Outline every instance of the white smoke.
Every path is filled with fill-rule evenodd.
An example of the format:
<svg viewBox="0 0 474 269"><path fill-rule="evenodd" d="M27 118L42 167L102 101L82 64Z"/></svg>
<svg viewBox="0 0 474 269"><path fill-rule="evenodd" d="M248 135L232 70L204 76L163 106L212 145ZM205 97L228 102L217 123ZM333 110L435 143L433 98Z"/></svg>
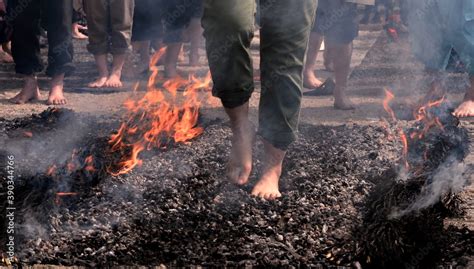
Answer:
<svg viewBox="0 0 474 269"><path fill-rule="evenodd" d="M456 194L462 191L466 185L472 183L471 174L466 164L457 160L448 159L446 162L439 167L432 178L430 183L423 188L420 194L417 198L411 205L404 209L394 209L388 218L399 218L414 212L418 212L431 206L439 202L442 197L450 193Z"/></svg>

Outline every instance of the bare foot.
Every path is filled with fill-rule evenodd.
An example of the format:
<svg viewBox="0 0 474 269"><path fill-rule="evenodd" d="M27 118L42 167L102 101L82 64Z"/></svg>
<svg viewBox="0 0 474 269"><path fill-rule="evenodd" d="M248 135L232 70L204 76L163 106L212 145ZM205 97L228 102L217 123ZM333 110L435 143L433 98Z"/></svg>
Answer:
<svg viewBox="0 0 474 269"><path fill-rule="evenodd" d="M229 162L227 168L227 175L230 181L236 184L240 185L244 185L247 183L251 173L252 167L252 150L255 139L256 134L255 129L253 125L249 120L247 122L240 125L232 128L233 130L232 147Z"/></svg>
<svg viewBox="0 0 474 269"><path fill-rule="evenodd" d="M264 144L265 158L263 168L262 175L260 179L254 187L251 193L254 197L255 196L262 198L266 200L274 200L281 197L281 194L279 190L279 180L281 176L282 170L282 165L284 157L286 152L275 147L268 142L264 140Z"/></svg>
<svg viewBox="0 0 474 269"><path fill-rule="evenodd" d="M315 76L314 71L306 71L304 75L304 85L303 83L304 88L313 89L315 89L321 86L323 83Z"/></svg>
<svg viewBox="0 0 474 269"><path fill-rule="evenodd" d="M121 81L121 74L111 74L108 78L106 82L105 81L105 86L111 88L122 88L123 86L122 82Z"/></svg>
<svg viewBox="0 0 474 269"><path fill-rule="evenodd" d="M83 34L80 30L87 30L87 27L81 25L76 23L73 24L72 37L75 39L83 40L88 39L88 36Z"/></svg>
<svg viewBox="0 0 474 269"><path fill-rule="evenodd" d="M335 99L334 108L338 110L353 110L357 107L355 105L347 96L343 95L341 96L336 96Z"/></svg>
<svg viewBox="0 0 474 269"><path fill-rule="evenodd" d="M11 102L15 104L23 104L32 101L37 100L40 98L40 94L38 85L36 77L31 76L33 77L28 77L25 79L25 83L23 89L16 96L9 100Z"/></svg>
<svg viewBox="0 0 474 269"><path fill-rule="evenodd" d="M53 77L51 84L51 88L47 102L48 105L63 105L67 104L67 100L66 99L63 92L64 86L64 75L61 75Z"/></svg>
<svg viewBox="0 0 474 269"><path fill-rule="evenodd" d="M13 63L14 60L13 59L11 55L5 52L1 51L0 52L0 63Z"/></svg>
<svg viewBox="0 0 474 269"><path fill-rule="evenodd" d="M466 97L465 99L458 107L454 112L453 115L459 118L472 117L474 117L474 99Z"/></svg>
<svg viewBox="0 0 474 269"><path fill-rule="evenodd" d="M108 77L106 76L101 76L93 82L89 83L88 86L88 87L93 88L100 88L104 87L107 81Z"/></svg>

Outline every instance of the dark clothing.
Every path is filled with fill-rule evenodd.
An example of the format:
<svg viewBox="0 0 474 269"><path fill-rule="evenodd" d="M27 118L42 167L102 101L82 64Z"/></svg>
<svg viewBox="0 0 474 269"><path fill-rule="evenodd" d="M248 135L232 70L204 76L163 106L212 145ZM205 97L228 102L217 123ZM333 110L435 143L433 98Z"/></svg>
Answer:
<svg viewBox="0 0 474 269"><path fill-rule="evenodd" d="M182 36L185 29L189 24L192 18L196 18L202 16L202 0L162 0L163 6L163 23L165 31L164 39L164 43L178 43L183 41Z"/></svg>
<svg viewBox="0 0 474 269"><path fill-rule="evenodd" d="M262 137L276 147L285 150L296 138L302 94L302 75L305 55L318 1L314 0L260 0L261 30L261 89L259 111L259 132ZM213 95L220 98L225 108L233 108L245 104L250 98L254 89L252 58L250 52L250 46L255 28L255 17L256 5L255 0L204 0L204 13L202 22L210 68L214 84Z"/></svg>
<svg viewBox="0 0 474 269"><path fill-rule="evenodd" d="M474 1L470 0L461 0L457 1L447 0L412 0L407 1L409 13L408 20L412 49L416 57L425 64L426 68L433 71L446 71L455 50L457 57L463 64L468 71L470 75L474 75Z"/></svg>
<svg viewBox="0 0 474 269"><path fill-rule="evenodd" d="M339 45L343 45L351 43L358 35L359 28L357 18L357 5L353 3L348 3L343 0L320 0L316 14L316 20L312 31L324 36L326 42Z"/></svg>
<svg viewBox="0 0 474 269"><path fill-rule="evenodd" d="M73 56L73 48L71 30L73 11L72 0L39 0L31 1L9 0L8 5L8 19L11 23L13 27L12 42L12 51L16 72L25 75L32 75L43 70L44 66L41 59L40 50L40 22L46 28L49 47L48 54L48 66L46 72L47 76L53 76L63 74L69 75L73 72L74 68L72 64Z"/></svg>
<svg viewBox="0 0 474 269"><path fill-rule="evenodd" d="M163 34L163 29L162 16L163 10L161 0L135 0L134 18L133 23L132 37L132 41L145 41L154 40L162 38Z"/></svg>
<svg viewBox="0 0 474 269"><path fill-rule="evenodd" d="M87 47L89 52L95 55L102 55L110 52L113 55L118 55L127 53L131 47L131 40L134 9L134 0L85 0L85 9L87 17L88 26L89 42Z"/></svg>
<svg viewBox="0 0 474 269"><path fill-rule="evenodd" d="M7 23L6 19L6 15L4 12L0 12L0 44L10 41L11 32L11 28Z"/></svg>

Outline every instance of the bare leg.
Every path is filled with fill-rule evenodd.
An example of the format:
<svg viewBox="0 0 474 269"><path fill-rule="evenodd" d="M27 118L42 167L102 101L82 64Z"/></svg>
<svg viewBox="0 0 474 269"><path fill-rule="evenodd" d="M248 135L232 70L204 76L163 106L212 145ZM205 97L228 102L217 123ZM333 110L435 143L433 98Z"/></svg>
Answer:
<svg viewBox="0 0 474 269"><path fill-rule="evenodd" d="M282 170L282 166L283 162L286 152L275 147L270 143L264 139L264 161L262 174L260 179L255 186L252 191L252 195L263 198L267 200L273 200L282 196L279 190L279 180L281 176Z"/></svg>
<svg viewBox="0 0 474 269"><path fill-rule="evenodd" d="M104 55L94 55L95 60L97 68L98 68L99 76L94 82L88 84L88 87L95 88L100 88L104 87L106 82L109 75L107 64L107 55L103 54Z"/></svg>
<svg viewBox="0 0 474 269"><path fill-rule="evenodd" d="M199 49L201 44L203 32L201 25L200 19L192 19L189 27L190 37L190 51L189 62L191 66L198 66L199 64Z"/></svg>
<svg viewBox="0 0 474 269"><path fill-rule="evenodd" d="M326 70L332 72L334 72L334 65L333 61L330 56L329 50L327 49L326 48L323 54L324 60L324 65Z"/></svg>
<svg viewBox="0 0 474 269"><path fill-rule="evenodd" d="M140 55L140 61L135 69L132 59L133 58L131 54L127 55L126 63L123 69L123 74L128 77L134 77L138 75L148 69L150 60L150 41L138 41L132 43L133 51Z"/></svg>
<svg viewBox="0 0 474 269"><path fill-rule="evenodd" d="M0 63L13 63L13 59L11 55L11 52L7 49L9 49L7 45L9 43L4 43L0 49Z"/></svg>
<svg viewBox="0 0 474 269"><path fill-rule="evenodd" d="M465 95L464 100L455 111L454 114L455 116L460 118L467 117L474 117L474 75L470 75L470 87L467 91Z"/></svg>
<svg viewBox="0 0 474 269"><path fill-rule="evenodd" d="M36 76L31 75L33 76L26 76L24 80L24 86L22 90L16 96L11 99L10 98L10 102L17 104L23 104L32 101L37 100L40 98L40 94L37 80Z"/></svg>
<svg viewBox="0 0 474 269"><path fill-rule="evenodd" d="M178 75L177 70L177 64L180 52L181 52L182 47L182 43L173 43L168 45L166 52L165 59L165 74L167 78L172 78L177 76Z"/></svg>
<svg viewBox="0 0 474 269"><path fill-rule="evenodd" d="M74 39L78 39L83 40L88 39L88 36L87 36L80 32L80 30L83 30L88 28L77 23L73 23L72 28L72 36Z"/></svg>
<svg viewBox="0 0 474 269"><path fill-rule="evenodd" d="M127 55L125 54L116 54L118 55L114 55L113 59L112 70L109 77L108 77L106 82L104 86L114 88L119 88L123 87L123 85L121 81L122 71Z"/></svg>
<svg viewBox="0 0 474 269"><path fill-rule="evenodd" d="M138 66L138 70L140 73L149 68L150 58L150 53L151 41L142 41L138 49L137 50L140 56L140 63Z"/></svg>
<svg viewBox="0 0 474 269"><path fill-rule="evenodd" d="M323 36L320 35L312 31L310 38L308 49L306 62L304 70L304 87L312 89L316 88L322 85L322 82L316 77L315 73L317 58L317 56L323 40Z"/></svg>
<svg viewBox="0 0 474 269"><path fill-rule="evenodd" d="M334 108L342 110L350 110L355 108L354 104L351 101L346 95L346 91L347 87L350 70L350 66L352 53L352 43L345 45L327 44L329 50L330 58L334 60L335 78L335 83L336 83L334 95L335 99Z"/></svg>
<svg viewBox="0 0 474 269"><path fill-rule="evenodd" d="M64 87L64 74L60 74L62 75L57 75L52 78L51 83L51 88L48 99L47 104L50 105L63 105L67 104L67 100L64 96L64 91L63 93Z"/></svg>
<svg viewBox="0 0 474 269"><path fill-rule="evenodd" d="M225 110L230 119L232 131L233 132L232 145L227 171L227 175L230 181L239 185L243 185L247 183L252 169L252 153L253 143L255 139L255 129L248 118L249 104L247 103L239 107Z"/></svg>

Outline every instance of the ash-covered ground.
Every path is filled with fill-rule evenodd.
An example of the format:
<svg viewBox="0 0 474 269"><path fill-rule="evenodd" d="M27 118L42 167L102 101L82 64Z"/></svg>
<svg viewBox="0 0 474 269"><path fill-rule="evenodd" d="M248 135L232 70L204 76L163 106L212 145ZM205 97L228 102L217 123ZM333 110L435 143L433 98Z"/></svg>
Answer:
<svg viewBox="0 0 474 269"><path fill-rule="evenodd" d="M400 158L402 146L396 139L387 139L386 130L378 126L342 125L338 127L301 125L299 140L293 145L286 158L282 180L283 198L276 201L265 201L251 197L248 192L258 177L261 157L261 144L257 142L254 173L248 188L238 188L225 180L225 165L230 145L230 128L223 121L206 119L200 120L206 128L204 134L188 144L172 145L166 149L149 152L143 155L144 164L127 175L112 177L105 172L107 165L115 161L114 157L107 154L107 138L115 126L111 123L100 123L80 118L71 111L48 112L39 117L10 121L0 121L5 149L3 155L9 154L9 145L15 145L15 154L28 153L31 159L18 157L18 182L16 187L20 197L17 205L19 213L17 255L22 264L41 264L79 265L94 268L117 265L155 265L182 266L199 265L211 267L231 266L279 266L310 267L316 265L325 268L338 265L351 266L367 263L367 257L360 255L360 238L357 233L364 228L365 200ZM466 230L442 230L436 221L436 229L442 241L430 248L419 250L423 255L422 259L429 258L436 264L463 265L463 256L472 255L472 233ZM48 152L53 156L58 156L53 134L65 135L69 133L70 149L62 147L61 152L76 149L78 155L95 155L96 172L90 175L81 171L53 178L45 176L44 164L50 162ZM78 194L59 198L55 194L61 190ZM417 260L409 260L406 264L418 268ZM439 256L430 256L434 247ZM67 161L55 160L59 167ZM34 155L27 149L38 149Z"/></svg>

